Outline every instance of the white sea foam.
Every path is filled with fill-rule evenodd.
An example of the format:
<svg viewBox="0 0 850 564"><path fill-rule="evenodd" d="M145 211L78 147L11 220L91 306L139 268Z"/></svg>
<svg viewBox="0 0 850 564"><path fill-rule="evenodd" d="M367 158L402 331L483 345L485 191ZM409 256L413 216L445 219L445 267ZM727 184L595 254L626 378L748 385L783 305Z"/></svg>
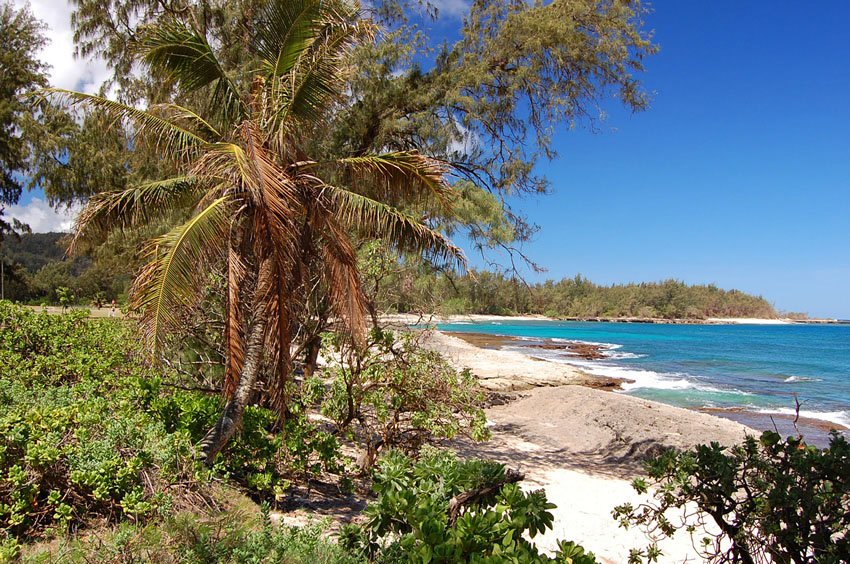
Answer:
<svg viewBox="0 0 850 564"><path fill-rule="evenodd" d="M823 380L819 378L815 378L800 376L791 376L783 380L783 382L787 383L810 382L819 382Z"/></svg>
<svg viewBox="0 0 850 564"><path fill-rule="evenodd" d="M594 345L600 347L600 351L606 358L602 360L587 360L563 350L544 350L530 349L524 346L507 346L502 349L518 352L538 359L572 365L591 375L625 380L621 385L621 391L628 392L640 389L673 390L691 390L703 392L751 396L751 393L733 389L723 389L701 383L689 374L676 372L666 373L623 366L611 363L611 361L642 358L646 355L620 351L623 345L619 344L558 338L552 338L551 341L557 343ZM518 337L522 340L541 340L534 337Z"/></svg>
<svg viewBox="0 0 850 564"><path fill-rule="evenodd" d="M550 340L556 343L577 344L598 346L599 347L606 350L614 350L622 348L624 346L620 344L601 342L597 342L584 340L558 338L551 338Z"/></svg>
<svg viewBox="0 0 850 564"><path fill-rule="evenodd" d="M838 411L824 412L804 410L800 410L800 416L806 418L824 421L834 423L850 429L850 411ZM797 413L791 408L761 408L755 410L756 413L767 414L773 414L793 416Z"/></svg>
<svg viewBox="0 0 850 564"><path fill-rule="evenodd" d="M711 391L707 388L699 386L696 382L689 380L685 374L679 373L661 373L649 370L632 369L596 361L590 361L578 358L574 359L567 357L552 357L547 355L547 359L565 364L569 364L581 368L584 372L596 376L614 378L626 380L621 386L623 391L630 391L643 388L648 389L674 390L697 389Z"/></svg>
<svg viewBox="0 0 850 564"><path fill-rule="evenodd" d="M633 359L637 359L647 357L643 354L639 354L628 352L611 352L605 355L607 357L614 360Z"/></svg>
<svg viewBox="0 0 850 564"><path fill-rule="evenodd" d="M608 366L600 369L592 370L592 374L603 376L607 376L629 380L621 385L622 391L629 391L640 389L677 390L697 389L698 385L681 374L667 374L646 370L635 370Z"/></svg>
<svg viewBox="0 0 850 564"><path fill-rule="evenodd" d="M549 355L534 355L538 358L575 366L590 375L621 379L627 381L620 385L623 392L628 392L640 389L675 390L695 390L693 391L749 396L753 394L740 390L719 388L701 383L685 373L668 373L629 368L598 361L590 361L583 359Z"/></svg>

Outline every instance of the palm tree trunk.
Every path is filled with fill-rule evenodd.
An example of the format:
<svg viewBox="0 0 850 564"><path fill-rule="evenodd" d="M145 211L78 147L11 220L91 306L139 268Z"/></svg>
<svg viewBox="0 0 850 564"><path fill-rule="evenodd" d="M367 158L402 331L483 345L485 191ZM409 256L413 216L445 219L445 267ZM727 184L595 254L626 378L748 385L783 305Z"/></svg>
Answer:
<svg viewBox="0 0 850 564"><path fill-rule="evenodd" d="M236 390L226 405L222 414L217 422L207 433L200 443L201 454L206 464L211 466L216 456L236 432L241 425L245 409L249 402L258 378L262 359L265 325L265 321L258 321L253 324L248 340L244 364Z"/></svg>
<svg viewBox="0 0 850 564"><path fill-rule="evenodd" d="M316 335L316 336L311 337L307 344L306 348L304 370L304 374L305 378L312 377L317 368L318 362L318 358L321 348L322 341L320 336Z"/></svg>

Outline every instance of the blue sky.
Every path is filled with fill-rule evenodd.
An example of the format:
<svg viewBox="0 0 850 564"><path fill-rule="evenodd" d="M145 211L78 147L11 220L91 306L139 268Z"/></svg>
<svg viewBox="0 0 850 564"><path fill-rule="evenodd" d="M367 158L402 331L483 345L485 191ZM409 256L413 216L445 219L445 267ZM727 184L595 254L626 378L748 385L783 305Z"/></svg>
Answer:
<svg viewBox="0 0 850 564"><path fill-rule="evenodd" d="M560 158L541 166L553 183L554 194L517 203L542 229L526 251L549 271L530 279L559 278L580 273L601 284L678 278L690 283L710 283L763 295L781 309L850 319L850 32L850 3L840 0L806 3L783 0L759 2L658 0L647 22L662 50L648 61L644 82L655 95L651 110L633 116L613 103L606 105L609 116L596 133L581 130L563 131L554 139ZM56 0L31 0L33 11L50 25L52 42L43 55L54 68L54 84L91 90L109 73L101 62L73 61L69 20L70 6ZM68 217L54 217L37 194L28 194L11 214L29 220L38 231L67 225ZM437 28L456 28L467 4L464 0L441 0L444 16Z"/></svg>
<svg viewBox="0 0 850 564"><path fill-rule="evenodd" d="M786 1L760 2L697 2L669 0L654 2L655 12L647 20L662 51L647 62L646 86L656 94L650 111L633 115L608 104L610 115L598 134L582 131L563 132L554 141L561 156L543 167L556 193L518 205L541 226L541 232L526 250L549 270L538 278L558 278L580 273L601 284L678 278L690 283L711 283L763 295L781 309L850 319L850 48L850 3L835 1L808 4Z"/></svg>

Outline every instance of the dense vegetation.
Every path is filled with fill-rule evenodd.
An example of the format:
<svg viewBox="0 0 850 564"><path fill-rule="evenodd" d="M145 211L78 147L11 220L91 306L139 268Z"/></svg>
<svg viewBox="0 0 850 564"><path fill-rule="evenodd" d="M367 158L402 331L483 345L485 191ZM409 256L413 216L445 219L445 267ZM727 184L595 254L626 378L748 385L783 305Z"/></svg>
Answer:
<svg viewBox="0 0 850 564"><path fill-rule="evenodd" d="M725 290L713 285L690 285L674 280L651 283L637 283L606 286L597 284L581 276L529 285L517 277L485 271L473 271L463 276L450 276L421 267L398 266L394 261L384 261L383 268L369 272L366 286L380 308L386 311L407 312L438 311L445 314L473 313L506 315L538 314L562 318L599 318L701 319L711 317L751 317L770 318L777 317L777 312L766 299L735 290Z"/></svg>
<svg viewBox="0 0 850 564"><path fill-rule="evenodd" d="M9 539L26 539L80 527L99 517L137 520L163 513L203 492L195 488L203 479L193 461L194 444L220 407L221 399L213 395L174 389L163 382L175 380L166 373L150 372L143 363L132 328L119 322L88 320L86 311L53 316L0 302L0 401L3 410L0 419L0 493L0 525ZM257 407L246 420L241 440L236 442L215 470L263 495L281 492L283 468L272 461L291 458L287 443L266 433L274 419L267 411ZM317 429L301 429L302 451L323 437Z"/></svg>
<svg viewBox="0 0 850 564"><path fill-rule="evenodd" d="M401 451L417 454L424 443L468 431L480 439L487 435L469 376L452 372L436 355L419 350L409 338L394 351L395 367L380 372L376 359L361 358L356 369L342 367L325 379L312 378L293 394L291 415L281 428L273 411L250 406L237 439L229 444L212 468L200 463L198 443L221 408L222 399L215 393L190 390L192 381L173 371L148 367L136 344L135 326L127 321L88 319L84 311L52 316L0 301L0 561L19 555L29 542L87 529L102 523L121 525L98 543L82 538L68 549L89 558L107 554L195 561L240 561L244 558L317 557L323 562L360 561L376 549L357 545L354 539L386 532L381 528L348 531L345 551L320 537L318 529L293 530L273 527L267 519L242 518L229 502L235 488L269 505L284 503L302 486L327 487L344 497L358 475L367 476L380 451L390 450L376 475L376 516L390 504L425 503L425 491L433 495L430 519L457 521L453 551L474 549L463 540L465 527L475 526L500 551L534 552L521 536L522 531L540 532L552 524L543 493L523 494L506 480L504 467L494 463L461 463L444 451L431 450L416 466ZM453 496L484 487L486 492L450 513L448 503ZM417 522L423 514L412 505L400 520L416 530L434 526ZM499 509L476 525L474 508L491 507L497 499L512 510ZM343 441L370 454L357 464L340 449ZM375 355L384 356L396 343L391 333L382 333ZM450 549L430 537L437 555ZM324 411L333 421L324 423L314 416ZM391 498L403 494L407 501ZM511 544L504 539L511 530Z"/></svg>
<svg viewBox="0 0 850 564"><path fill-rule="evenodd" d="M749 436L744 443L727 450L715 443L699 446L688 452L668 452L647 464L649 480L635 479L634 486L639 493L647 493L652 485L652 501L637 507L627 504L617 507L613 513L623 526L641 526L655 542L681 529L688 532L707 561L751 564L759 562L830 563L846 562L850 554L850 445L842 435L833 432L829 447L821 450L793 436L783 441L777 433L765 431L759 439ZM645 557L652 561L658 556L657 547L653 544L644 550L633 550L632 559L639 562ZM709 536L701 525L710 522L717 534Z"/></svg>
<svg viewBox="0 0 850 564"><path fill-rule="evenodd" d="M376 261L373 247L366 247L360 258L370 258L365 284L379 310L390 312L426 311L436 309L442 313L521 314L539 314L563 318L628 317L674 319L698 319L710 317L777 317L777 312L766 299L735 290L725 290L712 285L687 285L674 279L661 282L602 286L580 276L528 285L514 277L478 270L463 276L449 276L422 268L404 267L395 262ZM84 258L64 259L61 233L25 234L18 240L10 239L5 242L7 260L21 267L7 273L7 298L21 301L58 303L54 289L67 286L76 292L77 303L87 305L100 296L106 300L126 295L130 281L129 268L119 268L115 259L107 260L107 248L103 248L93 262Z"/></svg>
<svg viewBox="0 0 850 564"><path fill-rule="evenodd" d="M127 273L102 267L94 264L92 257L82 256L66 258L66 244L67 234L57 233L30 233L17 237L8 237L0 247L0 260L5 262L3 286L4 298L17 302L59 304L58 288L68 288L71 292L74 303L86 305L96 301L108 301L125 295L130 278Z"/></svg>

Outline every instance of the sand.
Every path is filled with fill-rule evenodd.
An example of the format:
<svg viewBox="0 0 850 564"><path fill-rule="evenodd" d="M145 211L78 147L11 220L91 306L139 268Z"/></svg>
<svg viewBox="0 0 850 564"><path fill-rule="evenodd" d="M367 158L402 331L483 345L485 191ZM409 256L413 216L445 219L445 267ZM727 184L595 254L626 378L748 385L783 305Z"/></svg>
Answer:
<svg viewBox="0 0 850 564"><path fill-rule="evenodd" d="M487 416L494 438L486 443L458 442L454 445L462 455L498 460L526 473L525 487L529 489L545 488L550 501L556 504L554 530L535 540L542 549L553 550L557 539L573 540L592 550L601 561L615 563L627 562L630 548L644 548L649 542L641 531L620 529L610 513L614 507L627 501L638 504L646 500L632 490L631 479L643 475L642 466L644 459L669 447L684 448L713 441L731 445L756 432L734 421L586 386L599 383L575 367L531 358L517 352L479 348L454 336L432 331L423 336L423 344L444 354L457 368L470 368L486 389L501 392L500 397L511 401L487 409ZM660 544L663 555L658 562L702 561L687 533L682 532Z"/></svg>
<svg viewBox="0 0 850 564"><path fill-rule="evenodd" d="M457 337L437 331L429 331L423 336L422 345L439 352L455 366L459 368L469 368L478 379L482 387L491 391L521 391L543 386L558 386L572 384L603 384L606 380L587 375L573 366L532 359L522 353L478 347Z"/></svg>
<svg viewBox="0 0 850 564"><path fill-rule="evenodd" d="M786 319L756 318L708 318L705 322L719 324L739 324L762 325L783 325L792 324L793 321Z"/></svg>

